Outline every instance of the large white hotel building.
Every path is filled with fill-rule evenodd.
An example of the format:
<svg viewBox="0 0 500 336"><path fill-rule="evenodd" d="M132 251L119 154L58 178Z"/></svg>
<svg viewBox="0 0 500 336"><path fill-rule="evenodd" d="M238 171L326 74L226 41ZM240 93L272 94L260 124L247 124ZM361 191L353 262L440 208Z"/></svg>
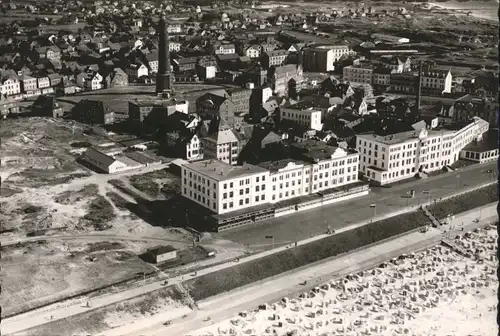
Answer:
<svg viewBox="0 0 500 336"><path fill-rule="evenodd" d="M181 187L182 195L188 199L197 203L217 214L224 214L269 203L274 204L302 196L308 195L358 182L358 175L359 155L355 150L329 146L321 142L307 141L292 145L299 159L290 159L268 162L257 165L246 164L242 166L233 166L217 160L207 160L190 163L182 166Z"/></svg>
<svg viewBox="0 0 500 336"><path fill-rule="evenodd" d="M483 133L488 131L489 123L475 116L470 122L456 124L451 127L430 129L424 128L417 130L382 136L372 134L356 135L356 148L360 156L360 171L370 180L382 185L413 177L419 172L428 172L435 171L452 164L459 159L461 150L470 143L481 139Z"/></svg>

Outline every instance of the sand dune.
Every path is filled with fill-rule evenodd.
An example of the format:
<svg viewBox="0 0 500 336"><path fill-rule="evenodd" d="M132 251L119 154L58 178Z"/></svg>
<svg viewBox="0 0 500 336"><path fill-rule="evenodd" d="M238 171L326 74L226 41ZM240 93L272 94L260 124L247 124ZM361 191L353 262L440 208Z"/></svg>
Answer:
<svg viewBox="0 0 500 336"><path fill-rule="evenodd" d="M497 234L494 226L452 238L456 249L440 246L414 254L404 255L369 271L360 272L322 285L295 298L285 298L271 305L261 305L258 310L240 313L240 315L216 325L209 326L197 332L196 336L245 335L295 335L299 336L314 335L463 335L473 334L485 336L496 335L496 270L497 262L495 254Z"/></svg>

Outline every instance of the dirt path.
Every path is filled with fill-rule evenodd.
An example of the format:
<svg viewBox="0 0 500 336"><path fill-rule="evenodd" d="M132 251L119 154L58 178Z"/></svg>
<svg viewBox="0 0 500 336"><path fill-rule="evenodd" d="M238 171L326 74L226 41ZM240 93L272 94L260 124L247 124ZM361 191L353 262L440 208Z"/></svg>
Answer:
<svg viewBox="0 0 500 336"><path fill-rule="evenodd" d="M117 241L121 240L123 241L146 242L157 243L161 242L166 243L182 243L184 244L190 240L185 239L178 239L178 240L162 238L154 237L141 237L121 235L108 235L92 234L90 235L84 234L82 235L63 235L45 236L41 236L25 238L14 241L0 242L2 246L6 246L33 241L44 240L83 240L106 241Z"/></svg>
<svg viewBox="0 0 500 336"><path fill-rule="evenodd" d="M135 199L128 194L117 188L113 185L112 184L108 184L107 187L108 190L114 192L123 198L128 202L136 204L137 203Z"/></svg>

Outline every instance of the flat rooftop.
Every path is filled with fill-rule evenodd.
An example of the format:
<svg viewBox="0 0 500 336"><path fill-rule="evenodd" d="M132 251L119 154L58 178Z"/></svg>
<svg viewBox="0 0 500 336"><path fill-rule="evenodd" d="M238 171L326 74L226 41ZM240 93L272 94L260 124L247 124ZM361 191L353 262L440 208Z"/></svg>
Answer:
<svg viewBox="0 0 500 336"><path fill-rule="evenodd" d="M388 135L378 135L374 133L370 134L358 134L356 138L370 140L375 140L379 142L384 144L391 145L401 143L408 141L412 139L417 139L421 130L412 130L410 131L396 133ZM473 123L474 123L474 119L469 121L458 122L438 127L439 128L431 129L427 130L429 136L433 136L450 134L456 132Z"/></svg>
<svg viewBox="0 0 500 336"><path fill-rule="evenodd" d="M288 158L289 159L285 159L273 161L268 161L260 163L257 165L263 168L272 172L275 172L286 167L287 167L288 164L293 163L296 165L306 165L310 164L300 160L296 160Z"/></svg>
<svg viewBox="0 0 500 336"><path fill-rule="evenodd" d="M184 100L168 99L161 99L156 98L149 100L150 99L132 100L131 99L130 103L140 106L156 106L163 107L177 105L184 104L188 101Z"/></svg>
<svg viewBox="0 0 500 336"><path fill-rule="evenodd" d="M467 145L461 150L467 151L476 152L480 153L498 149L498 129L492 129L487 132L483 134L483 137L481 141L474 141Z"/></svg>
<svg viewBox="0 0 500 336"><path fill-rule="evenodd" d="M263 168L259 166L249 164L245 164L241 166L233 166L224 162L217 160L211 159L191 163L184 166L200 174L204 175L217 181L221 181L233 179L255 174L268 172L268 170Z"/></svg>

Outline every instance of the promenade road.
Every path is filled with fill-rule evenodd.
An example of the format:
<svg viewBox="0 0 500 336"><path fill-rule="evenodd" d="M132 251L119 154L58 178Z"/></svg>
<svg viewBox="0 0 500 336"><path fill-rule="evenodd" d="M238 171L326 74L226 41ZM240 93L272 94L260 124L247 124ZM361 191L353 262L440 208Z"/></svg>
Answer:
<svg viewBox="0 0 500 336"><path fill-rule="evenodd" d="M233 317L242 311L256 308L259 304L276 302L284 297L291 297L330 280L365 269L369 269L404 253L415 252L432 246L439 243L446 236L442 230L449 230L446 224L439 229L431 228L427 233L415 232L401 235L398 237L337 258L332 258L312 264L242 288L199 302L199 311L193 312L185 318L174 319L169 327L163 326L163 322L170 319L171 315L166 313L162 322L146 327L149 319L137 320L132 324L103 334L107 336L135 336L139 335L146 336L186 336L201 333L208 324L215 324ZM491 204L482 208L480 221L475 224L474 219L478 218L479 210L475 209L456 216L455 220L462 225L455 227L458 233L462 226L468 231L497 221L496 204ZM156 321L161 320L161 313L153 319ZM307 287L299 284L307 279ZM206 317L210 317L210 321L205 321Z"/></svg>
<svg viewBox="0 0 500 336"><path fill-rule="evenodd" d="M265 236L274 236L275 246L279 246L320 234L325 233L328 227L335 229L340 228L375 217L400 211L408 206L416 206L434 199L439 199L468 189L472 187L496 180L496 161L472 165L450 173L444 173L424 179L397 185L390 188L374 187L369 195L304 211L289 215L272 219L219 233L216 236L246 245L256 249L265 249L272 248L272 241ZM412 189L416 191L415 198L406 198L405 194ZM376 208L371 208L370 204L375 204ZM423 191L429 191L431 194L424 194ZM484 172L491 169L492 173Z"/></svg>

